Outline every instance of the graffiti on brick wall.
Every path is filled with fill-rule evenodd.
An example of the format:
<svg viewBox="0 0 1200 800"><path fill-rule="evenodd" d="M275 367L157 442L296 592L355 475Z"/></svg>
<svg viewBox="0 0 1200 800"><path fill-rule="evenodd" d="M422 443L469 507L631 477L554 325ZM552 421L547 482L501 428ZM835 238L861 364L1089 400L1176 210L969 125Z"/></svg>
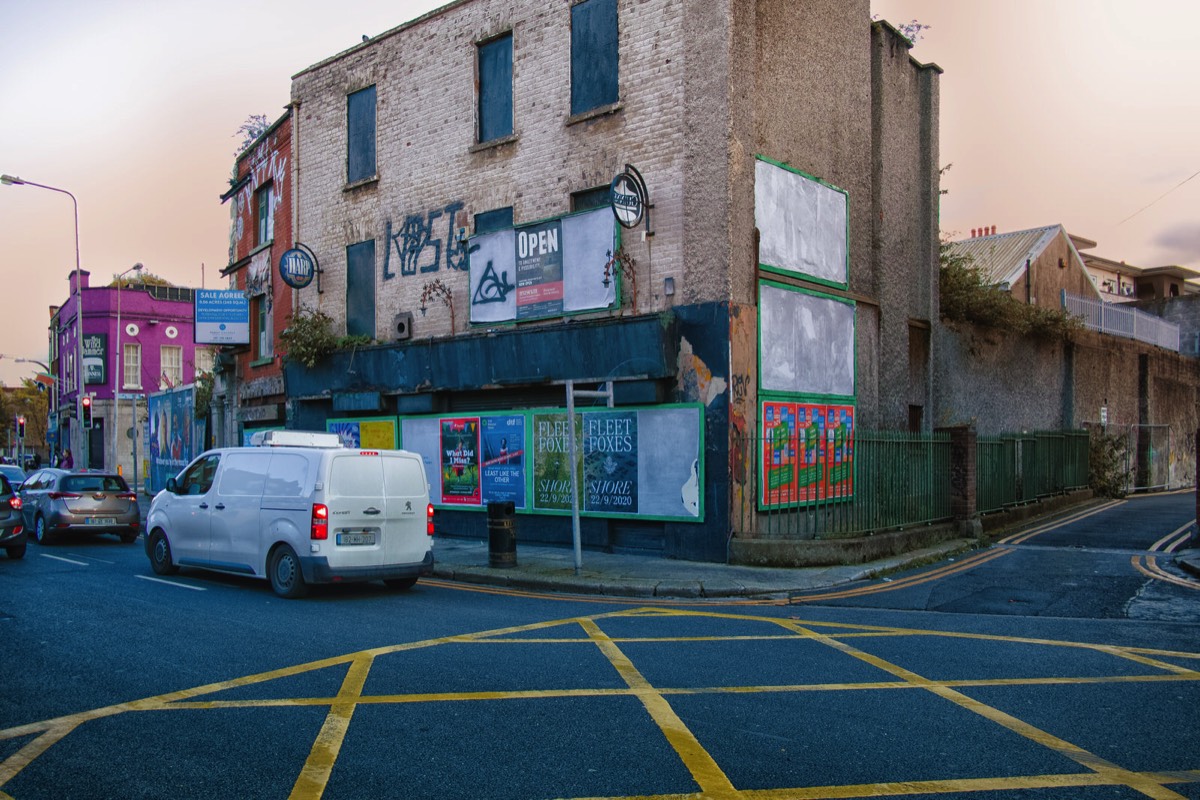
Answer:
<svg viewBox="0 0 1200 800"><path fill-rule="evenodd" d="M468 248L465 236L461 242L458 234L460 213L465 205L462 201L456 201L439 208L420 213L406 215L402 224L397 229L391 220L386 221L386 250L383 268L383 278L387 280L398 276L411 276L437 272L442 269L464 271L468 270Z"/></svg>
<svg viewBox="0 0 1200 800"><path fill-rule="evenodd" d="M230 262L237 260L236 246L248 229L254 228L255 195L260 188L268 184L272 185L269 214L274 217L286 190L286 180L288 169L288 157L277 146L276 136L272 135L258 145L249 159L248 178L233 200L229 250Z"/></svg>

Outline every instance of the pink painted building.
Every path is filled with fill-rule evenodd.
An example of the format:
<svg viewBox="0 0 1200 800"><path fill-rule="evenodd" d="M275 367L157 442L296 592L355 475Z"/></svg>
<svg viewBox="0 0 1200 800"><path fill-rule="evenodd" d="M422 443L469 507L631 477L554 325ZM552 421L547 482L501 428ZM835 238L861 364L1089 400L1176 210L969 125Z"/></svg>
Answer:
<svg viewBox="0 0 1200 800"><path fill-rule="evenodd" d="M83 344L84 395L92 397L92 429L85 431L76 419L78 380L75 271L69 273L70 295L65 303L52 312L50 331L50 365L57 387L51 407L50 441L55 450L73 449L76 467L119 470L130 480L142 474L142 433L146 415L146 394L194 382L198 371L211 371L211 350L194 345L194 289L146 284L126 276L118 289L115 280L103 286L90 286L90 273L82 270ZM138 431L136 462L134 440L127 435L131 427Z"/></svg>

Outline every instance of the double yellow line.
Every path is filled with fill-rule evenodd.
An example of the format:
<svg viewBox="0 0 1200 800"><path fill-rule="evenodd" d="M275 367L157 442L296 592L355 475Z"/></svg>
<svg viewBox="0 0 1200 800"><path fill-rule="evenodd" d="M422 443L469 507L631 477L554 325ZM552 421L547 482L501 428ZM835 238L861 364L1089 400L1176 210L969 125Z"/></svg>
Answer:
<svg viewBox="0 0 1200 800"><path fill-rule="evenodd" d="M1135 569L1148 577L1169 582L1173 584L1200 591L1200 583L1176 576L1169 573L1159 566L1155 556L1132 556L1131 563ZM1194 523L1190 521L1171 533L1163 537L1151 546L1150 550L1154 552L1173 553L1191 538L1192 534L1190 529Z"/></svg>
<svg viewBox="0 0 1200 800"><path fill-rule="evenodd" d="M903 589L942 579L977 567L1013 552L1009 546L1022 543L1038 535L1098 514L1124 502L1114 500L1093 508L1077 512L1056 520L1042 524L1002 539L993 547L951 564L932 570L892 581L844 590L790 597L790 603L800 603L857 597Z"/></svg>

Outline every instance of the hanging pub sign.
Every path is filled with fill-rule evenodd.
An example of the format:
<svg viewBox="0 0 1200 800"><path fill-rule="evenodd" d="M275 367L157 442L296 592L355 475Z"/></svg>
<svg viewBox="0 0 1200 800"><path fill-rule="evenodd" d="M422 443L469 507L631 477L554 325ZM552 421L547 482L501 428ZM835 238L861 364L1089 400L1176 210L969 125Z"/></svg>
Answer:
<svg viewBox="0 0 1200 800"><path fill-rule="evenodd" d="M649 206L648 189L639 172L631 165L627 164L624 171L616 176L610 185L610 205L617 220L621 226L630 229L637 227L646 215Z"/></svg>
<svg viewBox="0 0 1200 800"><path fill-rule="evenodd" d="M312 281L316 271L313 260L304 250L290 249L281 256L279 264L280 276L289 287L296 289L306 288Z"/></svg>

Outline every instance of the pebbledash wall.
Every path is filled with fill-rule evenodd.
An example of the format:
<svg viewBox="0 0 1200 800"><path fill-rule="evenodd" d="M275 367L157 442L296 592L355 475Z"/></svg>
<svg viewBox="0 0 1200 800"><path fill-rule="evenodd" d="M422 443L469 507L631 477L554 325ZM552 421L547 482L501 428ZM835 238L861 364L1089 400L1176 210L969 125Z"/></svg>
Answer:
<svg viewBox="0 0 1200 800"><path fill-rule="evenodd" d="M488 529L478 485L504 476L485 464L487 453L464 456L463 441L488 450L487 434L506 424L528 433L522 490L536 493L552 448L531 438L561 422L568 379L594 390L600 380L614 380L616 412L606 414L581 400L595 431L641 431L641 464L607 464L619 476L637 473L642 513L621 514L601 503L585 510L582 528L585 547L655 549L670 558L727 560L731 502L755 467L747 439L760 435L760 360L786 336L812 334L794 319L774 331L760 324L758 302L762 288L850 308L849 341L827 342L851 353L851 388L835 398L856 410L856 424L877 427L929 423L933 378L929 363L936 302L937 68L912 61L907 42L886 24L872 24L867 1L616 0L619 58L617 101L571 115L572 2L461 0L365 42L294 75L292 88L296 239L312 249L323 270L319 283L298 291L298 306L330 314L339 332L369 327L379 344L342 351L311 370L287 364L288 427L337 429L373 442L391 435L426 454L443 534L482 537ZM613 249L632 260L631 272L590 262L596 276L620 282L608 307L529 320L470 323L487 298L478 291L483 258L467 251L490 242L476 224L478 214L511 208L513 225L556 220L589 205L627 164L638 169L648 185L653 228L616 231ZM763 170L842 204L843 277L832 281L760 263L758 226L764 212L755 177ZM478 142L477 45L512 34L512 133L490 142ZM348 96L370 87L375 89L376 173L351 184L347 176ZM518 506L519 540L570 543L570 517L524 496ZM372 243L373 322L358 304L347 314L348 263L354 258L355 298L365 290L360 260ZM658 489L652 477L675 468L672 439L695 458L678 513L680 486ZM494 277L502 295L518 288L516 272ZM601 11L610 0L585 0L583 12Z"/></svg>
<svg viewBox="0 0 1200 800"><path fill-rule="evenodd" d="M1164 457L1169 470L1164 477L1170 489L1196 484L1196 432L1200 422L1200 360L1137 341L1090 331L1075 332L1069 343L1046 341L973 325L949 324L937 326L938 356L935 368L941 388L935 415L939 426L970 425L986 436L1029 431L1074 429L1105 424L1116 430L1127 430L1132 426L1170 428L1170 436L1157 438L1154 447L1170 450Z"/></svg>

